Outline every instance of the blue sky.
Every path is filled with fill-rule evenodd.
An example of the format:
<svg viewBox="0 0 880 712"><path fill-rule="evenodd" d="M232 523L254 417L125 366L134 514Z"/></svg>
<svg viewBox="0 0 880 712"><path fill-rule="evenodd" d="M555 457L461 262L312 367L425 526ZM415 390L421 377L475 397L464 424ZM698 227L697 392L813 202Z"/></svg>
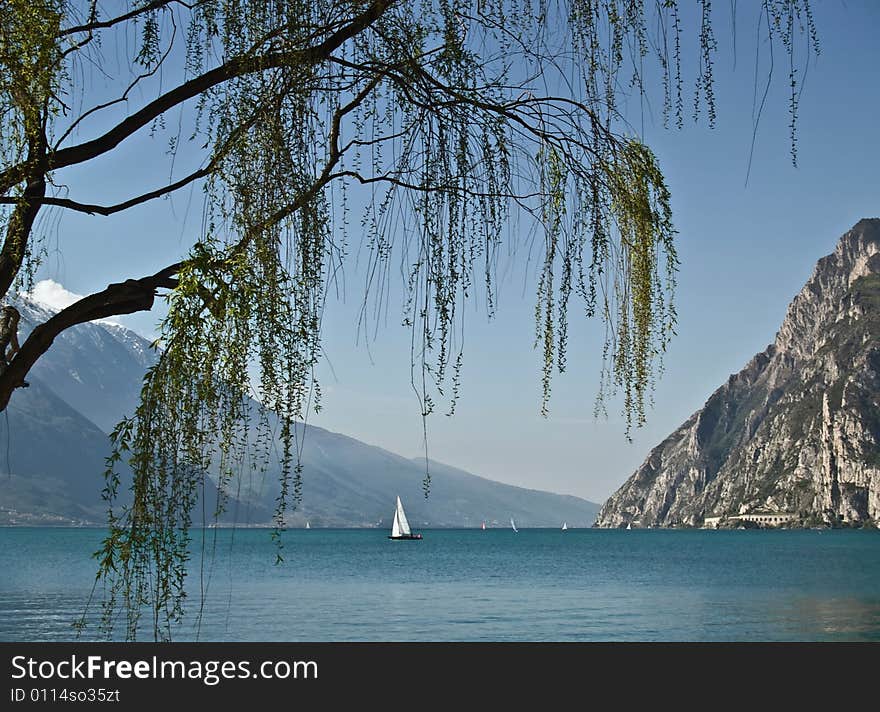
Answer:
<svg viewBox="0 0 880 712"><path fill-rule="evenodd" d="M657 154L671 188L681 268L677 293L678 334L667 352L665 375L658 385L646 425L627 442L616 404L610 403L608 419L593 417L602 334L600 325L573 318L568 373L554 378L550 417L539 416L541 353L533 349L534 272L520 261L509 264L511 278L501 285L498 315L490 323L481 309L468 309L462 396L452 419L439 413L428 419L429 453L433 458L503 482L603 500L627 478L661 440L703 404L709 394L774 339L789 302L806 281L817 259L833 250L837 238L862 217L880 216L880 143L876 129L880 112L880 42L880 2L817 0L814 9L823 51L811 60L799 109L799 167L790 164L785 70L778 67L759 129L748 184L746 178L752 131L756 3L739 3L735 69L727 3L716 3L718 121L715 129L686 120L684 130L667 129L633 106L628 115ZM375 338L367 343L357 330L359 273L353 265L349 270L345 301L330 300L324 322L324 342L329 361L320 370L325 409L310 422L414 458L423 452L422 422L409 379L409 336L393 303ZM54 280L75 293L89 293L111 282L152 273L185 252L200 225L201 193L195 190L109 218L55 214L43 223L49 255L37 278ZM59 174L77 199L104 202L131 197L133 184L151 187L168 175L168 159L158 143L138 136L85 170L69 169ZM125 322L146 333L154 330L156 314L128 317Z"/></svg>

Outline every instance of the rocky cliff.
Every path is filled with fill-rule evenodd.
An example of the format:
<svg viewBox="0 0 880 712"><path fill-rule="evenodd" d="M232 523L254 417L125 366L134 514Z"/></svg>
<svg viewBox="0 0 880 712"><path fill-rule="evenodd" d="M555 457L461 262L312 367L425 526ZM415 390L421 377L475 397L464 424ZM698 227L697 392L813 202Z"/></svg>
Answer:
<svg viewBox="0 0 880 712"><path fill-rule="evenodd" d="M864 219L843 235L833 253L819 260L810 279L790 305L775 341L710 396L705 405L651 452L645 462L602 507L595 526L616 527L632 522L644 526L700 526L705 517L744 514L768 510L797 513L799 522L818 521L860 523L880 520L880 219Z"/></svg>

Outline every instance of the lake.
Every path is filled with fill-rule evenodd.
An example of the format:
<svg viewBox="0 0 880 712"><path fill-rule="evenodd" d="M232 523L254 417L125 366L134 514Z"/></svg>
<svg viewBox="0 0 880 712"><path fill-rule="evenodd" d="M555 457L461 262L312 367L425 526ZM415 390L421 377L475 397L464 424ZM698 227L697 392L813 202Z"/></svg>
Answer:
<svg viewBox="0 0 880 712"><path fill-rule="evenodd" d="M710 531L702 530L522 530L517 534L507 528L483 530L425 530L422 542L389 542L384 530L294 530L283 533L285 562L275 566L275 546L267 529L217 529L196 531L187 620L173 634L177 640L221 641L880 641L880 532L873 530ZM77 639L72 624L82 614L94 581L95 563L91 556L104 534L97 528L0 528L0 641L48 641ZM81 638L95 639L99 632L90 627ZM204 605L200 625L194 612Z"/></svg>

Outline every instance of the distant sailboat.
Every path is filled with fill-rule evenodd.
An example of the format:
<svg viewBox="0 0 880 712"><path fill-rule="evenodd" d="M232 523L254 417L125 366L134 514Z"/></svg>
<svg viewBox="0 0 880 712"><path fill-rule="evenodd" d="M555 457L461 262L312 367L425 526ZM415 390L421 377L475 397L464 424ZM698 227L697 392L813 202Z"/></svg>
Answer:
<svg viewBox="0 0 880 712"><path fill-rule="evenodd" d="M391 533L387 538L395 540L418 540L422 539L421 534L412 534L399 495L396 501L396 508Z"/></svg>
<svg viewBox="0 0 880 712"><path fill-rule="evenodd" d="M515 533L518 533L518 531L515 525L513 518L511 516L510 523L512 528Z"/></svg>
<svg viewBox="0 0 880 712"><path fill-rule="evenodd" d="M308 529L310 529L310 523L307 521L305 528Z"/></svg>
<svg viewBox="0 0 880 712"><path fill-rule="evenodd" d="M626 528L626 530L630 530L632 529L631 522L628 522Z"/></svg>
<svg viewBox="0 0 880 712"><path fill-rule="evenodd" d="M567 531L568 527L567 526L567 522L563 522L563 524L561 528L562 531Z"/></svg>
<svg viewBox="0 0 880 712"><path fill-rule="evenodd" d="M482 527L481 525L482 530L486 530L486 527L485 522L482 522Z"/></svg>

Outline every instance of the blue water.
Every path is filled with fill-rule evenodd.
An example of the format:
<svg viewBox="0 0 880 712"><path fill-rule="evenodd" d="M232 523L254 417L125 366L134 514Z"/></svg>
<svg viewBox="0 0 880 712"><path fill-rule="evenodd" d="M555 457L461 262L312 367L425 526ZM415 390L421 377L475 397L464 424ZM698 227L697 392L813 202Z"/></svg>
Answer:
<svg viewBox="0 0 880 712"><path fill-rule="evenodd" d="M198 540L190 584L189 617L174 633L175 639L318 641L755 641L880 640L880 531L826 531L550 530L428 530L421 542L390 542L381 530L311 530L285 532L285 562L274 566L275 548L266 530L205 530L205 555ZM0 532L0 640L73 640L77 635L70 624L82 615L96 574L92 554L103 534L96 529L2 528ZM98 637L98 631L88 628L83 638ZM200 626L194 611L204 603Z"/></svg>

